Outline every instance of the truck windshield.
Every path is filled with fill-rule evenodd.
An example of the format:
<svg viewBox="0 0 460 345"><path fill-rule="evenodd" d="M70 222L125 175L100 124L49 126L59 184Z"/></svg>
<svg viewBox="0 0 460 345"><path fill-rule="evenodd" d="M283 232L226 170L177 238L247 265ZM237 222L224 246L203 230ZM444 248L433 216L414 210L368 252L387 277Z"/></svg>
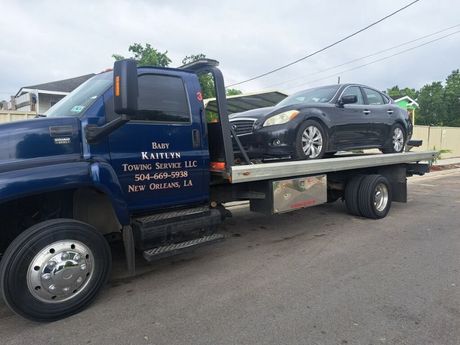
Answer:
<svg viewBox="0 0 460 345"><path fill-rule="evenodd" d="M112 72L107 72L95 76L82 84L48 110L44 115L48 117L79 116L104 92L111 86L113 74Z"/></svg>
<svg viewBox="0 0 460 345"><path fill-rule="evenodd" d="M298 92L286 98L277 104L277 107L306 103L326 103L332 100L340 85L333 85L331 86L327 86L309 89Z"/></svg>

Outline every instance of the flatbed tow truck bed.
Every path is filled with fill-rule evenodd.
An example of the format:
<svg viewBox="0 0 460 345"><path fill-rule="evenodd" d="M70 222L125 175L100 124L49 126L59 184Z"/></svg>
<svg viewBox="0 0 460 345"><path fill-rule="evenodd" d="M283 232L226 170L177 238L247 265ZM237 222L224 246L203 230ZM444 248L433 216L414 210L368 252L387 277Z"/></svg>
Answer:
<svg viewBox="0 0 460 345"><path fill-rule="evenodd" d="M369 154L351 155L347 154L331 158L315 160L297 161L287 161L246 165L236 165L231 167L231 176L230 180L232 184L265 180L308 175L319 174L349 170L384 166L400 164L405 164L432 161L435 157L436 152L432 151L425 151L423 152L410 152L391 154Z"/></svg>

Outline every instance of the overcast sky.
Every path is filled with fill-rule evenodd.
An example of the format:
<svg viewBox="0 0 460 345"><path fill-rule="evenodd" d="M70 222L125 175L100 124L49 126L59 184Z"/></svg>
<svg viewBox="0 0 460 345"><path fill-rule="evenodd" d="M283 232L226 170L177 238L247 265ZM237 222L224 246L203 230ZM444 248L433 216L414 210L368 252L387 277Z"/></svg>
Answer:
<svg viewBox="0 0 460 345"><path fill-rule="evenodd" d="M173 66L179 66L184 55L202 53L220 61L227 84L240 81L290 62L331 43L363 27L410 2L410 0L317 0L255 1L243 0L221 1L204 0L136 1L30 1L0 1L2 10L0 22L0 101L16 93L20 87L78 76L92 72L97 73L113 65L112 53L128 55L128 46L134 42L149 43L160 51L168 51ZM460 33L411 51L350 72L341 72L362 65L447 34L459 31L460 27L388 52L325 72L317 73L324 70L460 23L460 2L456 0L422 0L402 12L358 35L324 52L284 70L238 87L247 92L265 89L279 89L289 93L312 86L336 83L338 73L342 82L357 82L370 85L383 90L394 85L420 87L434 80L443 80L451 71L460 67Z"/></svg>

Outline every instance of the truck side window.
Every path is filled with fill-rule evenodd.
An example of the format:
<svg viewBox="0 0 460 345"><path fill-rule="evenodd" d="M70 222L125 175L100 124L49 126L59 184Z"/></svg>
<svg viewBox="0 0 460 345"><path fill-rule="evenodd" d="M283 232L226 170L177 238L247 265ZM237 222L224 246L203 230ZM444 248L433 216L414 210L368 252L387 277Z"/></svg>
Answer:
<svg viewBox="0 0 460 345"><path fill-rule="evenodd" d="M149 74L140 75L138 81L139 85L138 106L138 112L133 118L134 120L168 122L190 122L190 111L186 92L184 84L180 77Z"/></svg>

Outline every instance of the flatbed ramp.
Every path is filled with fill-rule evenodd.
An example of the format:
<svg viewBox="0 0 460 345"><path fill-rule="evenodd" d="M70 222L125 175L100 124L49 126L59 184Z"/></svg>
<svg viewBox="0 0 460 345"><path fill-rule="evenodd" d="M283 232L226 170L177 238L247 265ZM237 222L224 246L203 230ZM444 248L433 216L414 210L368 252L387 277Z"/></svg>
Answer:
<svg viewBox="0 0 460 345"><path fill-rule="evenodd" d="M398 164L425 162L431 162L435 157L436 151L425 151L423 152L410 152L390 154L378 154L346 155L325 159L298 161L288 161L247 165L239 165L231 167L231 183L235 184L239 183L272 179L332 172L391 165Z"/></svg>

